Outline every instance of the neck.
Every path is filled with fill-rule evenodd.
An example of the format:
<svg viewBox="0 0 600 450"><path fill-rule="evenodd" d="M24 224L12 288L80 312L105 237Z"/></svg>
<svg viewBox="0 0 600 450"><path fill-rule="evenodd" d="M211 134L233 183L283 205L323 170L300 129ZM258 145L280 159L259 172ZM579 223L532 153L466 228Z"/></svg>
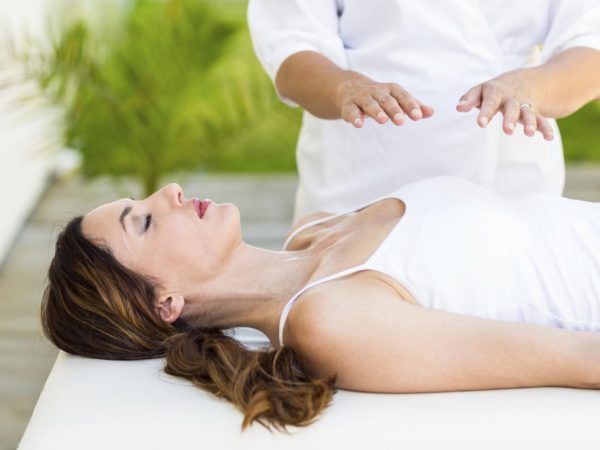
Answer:
<svg viewBox="0 0 600 450"><path fill-rule="evenodd" d="M273 346L278 346L278 329L281 312L290 298L308 282L318 269L324 253L322 248L317 248L299 251L272 251L252 246L241 241L232 253L225 266L220 268L218 275L197 287L197 292L189 297L187 319L194 326L215 326L220 328L249 327L260 330L269 338Z"/></svg>

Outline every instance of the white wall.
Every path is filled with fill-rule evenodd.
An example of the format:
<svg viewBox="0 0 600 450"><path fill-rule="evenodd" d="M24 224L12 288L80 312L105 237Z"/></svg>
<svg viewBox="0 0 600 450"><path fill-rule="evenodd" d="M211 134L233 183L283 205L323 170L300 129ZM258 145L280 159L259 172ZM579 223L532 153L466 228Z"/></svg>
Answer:
<svg viewBox="0 0 600 450"><path fill-rule="evenodd" d="M21 226L26 219L47 185L48 177L53 167L55 156L51 150L58 148L56 120L57 113L40 104L28 103L24 106L18 106L14 103L20 95L34 92L31 85L19 85L6 90L0 90L0 264L5 258ZM23 46L23 38L26 32L36 36L42 36L47 12L52 0L0 0L0 65L0 82L18 71L18 67L13 64L6 65L9 51L7 45L10 41L18 47Z"/></svg>

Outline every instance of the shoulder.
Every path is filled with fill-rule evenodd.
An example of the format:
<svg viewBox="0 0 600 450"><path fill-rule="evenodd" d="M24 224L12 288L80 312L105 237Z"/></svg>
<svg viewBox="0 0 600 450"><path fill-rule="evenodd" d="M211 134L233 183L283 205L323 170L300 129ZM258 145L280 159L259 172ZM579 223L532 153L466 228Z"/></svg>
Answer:
<svg viewBox="0 0 600 450"><path fill-rule="evenodd" d="M340 318L341 298L347 293L344 284L339 279L312 288L300 296L294 304L289 313L284 331L284 341L286 346L291 347L300 355L305 366L313 377L324 377L326 369L320 362L325 356L323 351L325 342L332 343L331 339L336 332L337 326L336 321ZM351 300L347 299L346 307Z"/></svg>
<svg viewBox="0 0 600 450"><path fill-rule="evenodd" d="M305 342L307 336L314 336L323 333L338 333L337 328L346 329L352 325L352 321L361 321L367 309L377 315L380 310L384 313L399 304L408 303L388 284L382 282L378 275L368 271L360 271L348 277L332 280L309 289L298 298L290 312L288 320L292 323L289 329L290 336L285 340L291 345Z"/></svg>
<svg viewBox="0 0 600 450"><path fill-rule="evenodd" d="M338 386L352 386L354 380L348 379L348 364L355 359L356 354L378 345L370 334L373 329L381 331L386 328L388 318L402 313L404 307L415 307L401 300L398 294L383 284L372 281L367 273L359 274L350 278L331 281L313 288L300 297L291 310L286 327L284 341L286 345L294 348L300 355L306 367L313 376L321 378L338 373ZM362 345L368 346L359 350Z"/></svg>

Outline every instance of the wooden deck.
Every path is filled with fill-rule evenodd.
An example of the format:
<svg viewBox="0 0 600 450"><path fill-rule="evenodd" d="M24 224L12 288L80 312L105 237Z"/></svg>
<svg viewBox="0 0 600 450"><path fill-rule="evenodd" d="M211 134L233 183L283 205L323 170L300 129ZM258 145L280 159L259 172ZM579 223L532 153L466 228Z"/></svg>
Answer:
<svg viewBox="0 0 600 450"><path fill-rule="evenodd" d="M116 185L105 179L85 184L78 176L54 182L32 213L0 271L0 450L15 449L24 430L58 351L42 335L39 320L39 307L45 281L45 274L53 252L53 243L58 230L75 214L84 213L98 204L121 197L140 196L131 184ZM212 198L218 202L233 202L240 208L244 241L270 249L279 249L291 224L295 188L297 180L296 175L200 175L181 182L186 195ZM566 197L600 201L600 166L571 166L567 172Z"/></svg>

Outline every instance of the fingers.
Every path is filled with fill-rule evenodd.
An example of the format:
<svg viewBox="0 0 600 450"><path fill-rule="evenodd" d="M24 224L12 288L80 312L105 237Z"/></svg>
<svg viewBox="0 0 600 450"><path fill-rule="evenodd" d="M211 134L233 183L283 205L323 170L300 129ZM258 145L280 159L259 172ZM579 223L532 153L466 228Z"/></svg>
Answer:
<svg viewBox="0 0 600 450"><path fill-rule="evenodd" d="M477 85L468 91L461 97L459 102L456 108L458 112L466 112L470 111L474 107L478 107L481 105L482 97L482 85Z"/></svg>
<svg viewBox="0 0 600 450"><path fill-rule="evenodd" d="M487 126L497 112L500 111L504 115L502 129L508 135L512 135L518 122L524 124L524 134L530 137L534 136L536 131L540 132L546 140L551 141L554 137L554 131L548 120L538 113L534 107L530 106L525 106L521 109L521 105L528 105L528 103L520 103L515 98L506 99L499 88L493 84L484 84L473 87L462 96L456 108L460 112L467 112L474 108L479 108L480 112L477 118L478 125L483 128Z"/></svg>
<svg viewBox="0 0 600 450"><path fill-rule="evenodd" d="M538 129L542 134L545 140L549 141L553 140L554 136L553 135L554 132L552 127L546 118L542 116L542 115L538 113L537 115L537 119Z"/></svg>
<svg viewBox="0 0 600 450"><path fill-rule="evenodd" d="M396 102L393 103L389 100L382 101L387 109L385 111L380 103L372 97L368 96L369 97L356 99L352 102L345 103L342 107L341 118L350 123L357 128L361 128L364 124L365 117L370 117L380 124L386 123L389 119L389 113L392 119L395 124L400 125L404 124L404 116L401 109Z"/></svg>
<svg viewBox="0 0 600 450"><path fill-rule="evenodd" d="M530 137L534 136L536 130L540 132L547 141L553 140L554 131L549 121L538 112L537 112L533 106L523 106L522 109L516 100L510 100L505 103L503 113L504 113L503 130L507 135L512 135L518 122L524 124L524 134Z"/></svg>
<svg viewBox="0 0 600 450"><path fill-rule="evenodd" d="M541 133L545 140L550 141L554 139L554 131L549 121L544 117L532 106L523 106L522 109L516 100L510 100L505 103L503 112L504 116L503 126L503 130L507 135L512 135L518 122L524 124L524 134L530 137L534 136L536 130Z"/></svg>
<svg viewBox="0 0 600 450"><path fill-rule="evenodd" d="M390 120L397 125L403 125L406 120L406 116L415 121L433 116L434 109L420 102L398 85L394 83L373 83L358 90L348 97L342 106L341 115L342 119L359 128L363 127L365 117L371 117L378 123L383 124Z"/></svg>
<svg viewBox="0 0 600 450"><path fill-rule="evenodd" d="M402 125L405 119L405 115L403 111L395 98L388 94L379 99L379 103L385 112L387 117L391 118L394 123L398 125Z"/></svg>
<svg viewBox="0 0 600 450"><path fill-rule="evenodd" d="M388 118L383 109L380 105L378 101L371 96L369 97L360 103L359 102L359 107L363 110L366 115L374 119L379 123L382 124L387 122Z"/></svg>
<svg viewBox="0 0 600 450"><path fill-rule="evenodd" d="M524 126L524 134L530 137L532 137L537 129L537 116L534 108L527 106L521 108L521 121Z"/></svg>
<svg viewBox="0 0 600 450"><path fill-rule="evenodd" d="M409 117L415 121L424 118L424 114L421 108L421 104L410 94L399 86L397 85L392 85L390 91L391 96L393 96L398 103L402 109ZM428 110L429 117L433 112L432 108L428 108L432 111L430 115Z"/></svg>
<svg viewBox="0 0 600 450"><path fill-rule="evenodd" d="M506 102L504 106L504 112L503 129L506 134L512 135L515 129L516 125L519 120L521 111L520 111L518 102L514 99Z"/></svg>
<svg viewBox="0 0 600 450"><path fill-rule="evenodd" d="M342 118L353 125L357 128L361 128L363 125L365 116L361 110L356 104L349 102L342 107Z"/></svg>
<svg viewBox="0 0 600 450"><path fill-rule="evenodd" d="M482 100L480 108L480 112L477 119L478 125L483 128L487 126L494 116L502 104L502 95L494 86L484 85L482 88Z"/></svg>
<svg viewBox="0 0 600 450"><path fill-rule="evenodd" d="M419 103L423 117L423 118L427 118L431 117L434 113L434 109L432 107L425 105L423 105L420 101Z"/></svg>
<svg viewBox="0 0 600 450"><path fill-rule="evenodd" d="M524 134L530 137L534 136L536 130L540 132L547 141L552 141L554 132L550 122L531 106L525 106L521 108L519 104L516 100L510 100L505 103L503 114L504 112L503 130L507 135L512 135L518 122L524 124Z"/></svg>

